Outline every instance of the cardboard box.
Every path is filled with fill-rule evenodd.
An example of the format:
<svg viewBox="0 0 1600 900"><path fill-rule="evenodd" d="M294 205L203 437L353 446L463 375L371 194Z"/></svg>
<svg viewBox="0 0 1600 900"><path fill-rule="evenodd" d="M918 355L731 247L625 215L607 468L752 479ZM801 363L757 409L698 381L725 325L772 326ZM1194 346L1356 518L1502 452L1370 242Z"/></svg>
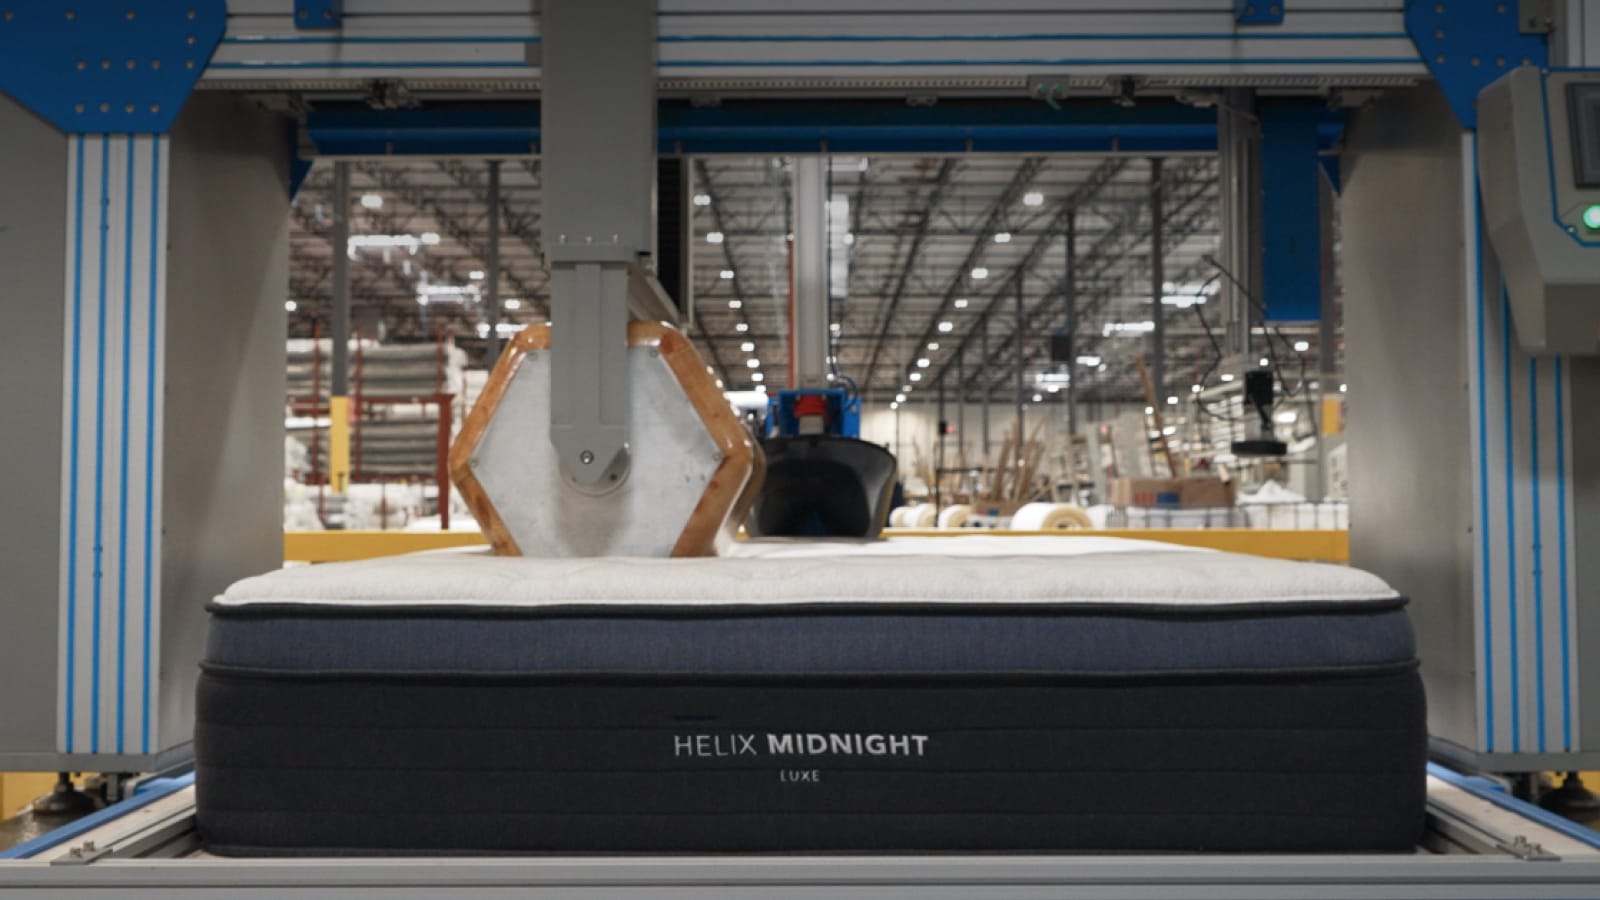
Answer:
<svg viewBox="0 0 1600 900"><path fill-rule="evenodd" d="M1236 483L1211 477L1193 477L1181 479L1118 479L1112 484L1111 505L1118 507L1137 507L1167 509L1191 509L1236 506L1237 494Z"/></svg>

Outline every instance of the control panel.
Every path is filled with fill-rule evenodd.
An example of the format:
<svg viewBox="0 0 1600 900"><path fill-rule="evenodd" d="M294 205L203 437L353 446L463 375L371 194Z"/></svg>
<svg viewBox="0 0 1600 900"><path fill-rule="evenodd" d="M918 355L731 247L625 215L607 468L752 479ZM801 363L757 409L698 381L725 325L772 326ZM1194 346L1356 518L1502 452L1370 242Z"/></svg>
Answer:
<svg viewBox="0 0 1600 900"><path fill-rule="evenodd" d="M1543 70L1523 66L1490 85L1478 98L1479 180L1485 223L1507 286L1517 339L1530 353L1600 354L1600 70Z"/></svg>

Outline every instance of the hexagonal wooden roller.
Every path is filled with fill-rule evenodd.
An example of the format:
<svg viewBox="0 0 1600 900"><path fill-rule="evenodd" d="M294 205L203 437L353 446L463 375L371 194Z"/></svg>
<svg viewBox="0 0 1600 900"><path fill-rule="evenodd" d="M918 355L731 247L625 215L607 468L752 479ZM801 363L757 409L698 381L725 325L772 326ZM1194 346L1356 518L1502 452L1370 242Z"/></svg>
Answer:
<svg viewBox="0 0 1600 900"><path fill-rule="evenodd" d="M510 340L450 451L450 475L497 554L551 556L715 556L749 512L765 472L758 444L738 420L688 338L660 322L632 322L628 330L630 468L616 483L593 490L578 487L562 473L550 434L551 327L531 325Z"/></svg>

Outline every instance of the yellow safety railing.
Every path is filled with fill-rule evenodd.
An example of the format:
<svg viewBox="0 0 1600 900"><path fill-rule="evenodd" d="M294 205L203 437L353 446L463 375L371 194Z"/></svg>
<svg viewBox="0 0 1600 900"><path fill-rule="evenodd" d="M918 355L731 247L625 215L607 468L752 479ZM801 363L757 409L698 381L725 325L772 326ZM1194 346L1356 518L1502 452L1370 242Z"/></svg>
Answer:
<svg viewBox="0 0 1600 900"><path fill-rule="evenodd" d="M1034 535L1071 539L1079 537L1114 537L1139 539L1284 559L1346 563L1349 559L1348 531L1338 530L1182 529L1119 529L1034 532L964 529L887 529L885 536L922 536L956 538L977 534L1003 536ZM326 531L285 533L285 561L315 563L356 560L453 547L485 545L483 537L475 532Z"/></svg>

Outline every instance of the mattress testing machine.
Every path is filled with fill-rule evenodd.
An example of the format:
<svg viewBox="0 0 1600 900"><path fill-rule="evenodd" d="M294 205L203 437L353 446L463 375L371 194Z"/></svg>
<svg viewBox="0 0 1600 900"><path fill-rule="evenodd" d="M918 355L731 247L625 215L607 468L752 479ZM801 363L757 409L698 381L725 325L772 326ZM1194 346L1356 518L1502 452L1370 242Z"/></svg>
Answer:
<svg viewBox="0 0 1600 900"><path fill-rule="evenodd" d="M561 895L587 886L613 895L700 896L715 893L836 896L887 896L911 890L927 896L970 894L977 888L989 896L1099 896L1110 886L1142 890L1147 896L1325 896L1369 893L1374 896L1541 897L1586 896L1600 875L1591 837L1506 797L1485 783L1436 768L1429 779L1429 825L1424 847L1445 855L1365 857L1335 856L1272 858L1246 856L1081 858L1067 857L692 858L671 860L641 859L510 858L483 860L213 860L196 853L192 789L181 779L143 783L130 801L36 843L15 849L0 870L0 886L22 893L157 893L187 886L216 897L234 892L307 890L326 895L436 895L443 891L488 895L539 892ZM174 595L156 653L162 669L176 671L199 654L194 628L194 595L217 592L225 582L271 563L221 555L221 571L199 573L191 582L186 575L184 556L198 551L169 535L168 594ZM146 147L134 142L137 159L149 162L155 146L191 149L200 159L208 152L231 152L235 159L250 157L266 182L279 173L265 152L251 158L251 145L282 147L268 135L216 124L229 114L243 124L258 125L263 119L245 105L204 98L191 102L189 112L199 119ZM614 405L595 421L569 422L571 440L556 451L573 487L586 486L630 468L626 431ZM67 184L67 165L75 160L65 142L48 138L50 126L18 121L1 153L32 152L59 153L60 165L35 173L25 166L8 167L26 173L45 190ZM159 687L162 749L180 753L184 739L184 675L170 674ZM574 277L610 285L610 296L632 261L604 246L567 258ZM106 768L117 759L138 759L113 741L83 757L73 756L75 744L60 744L60 711L44 718L58 733L35 745L53 764L68 761ZM30 249L49 264L7 267L23 276L53 268L57 282L41 288L41 296L72 296L60 282L62 247ZM218 311L208 320L198 308L191 319L174 320L168 328L209 328L221 334L244 327ZM179 264L158 258L151 263L174 283L171 292L175 302L197 288ZM69 103L56 127L72 134L97 128L116 137L124 126L106 120L74 125ZM19 331L10 337L44 346L60 345L60 317L39 326L48 335ZM114 706L87 708L80 717L83 727L66 729L78 739L91 722L117 722ZM149 411L157 427L180 427L178 403ZM260 221L284 222L281 200L275 204L262 190ZM165 182L139 184L144 197L168 197L174 189ZM174 196L174 215L182 203L203 206L202 190ZM1569 382L1568 402L1591 402L1582 383ZM1398 582L1408 574L1403 566L1372 566ZM261 246L282 249L280 232L255 237ZM626 320L611 302L608 320L619 335ZM55 634L54 606L47 627L21 637L39 644L36 634ZM48 565L45 594L57 597L55 568ZM97 139L76 140L76 153L105 151L93 145ZM46 498L52 521L62 517L60 499ZM194 209L189 209L174 226L195 229ZM169 449L156 455L170 467L184 465ZM203 17L215 13L222 3L196 3ZM265 376L264 387L249 396L271 397L275 385ZM195 431L222 436L216 425L195 424ZM234 195L231 215L217 222L234 221L241 198ZM278 350L269 339L262 360L273 359ZM228 295L226 279L218 275L216 294ZM137 386L113 383L112 390L133 393ZM156 298L170 312L178 307L163 295ZM50 547L39 554L53 562L59 558ZM275 309L276 298L268 298L256 306ZM1406 64L1421 69L1424 53ZM1590 717L1586 727L1600 727L1600 717ZM263 298L272 293L270 282L259 289ZM170 120L153 128L161 133L173 125ZM169 367L168 359L155 358L152 365ZM1375 125L1389 110L1373 111ZM264 519L278 513L272 508L260 510ZM545 4L545 17L561 3ZM168 101L162 108L174 111L178 103ZM1473 183L1469 164L1463 183ZM227 374L236 360L216 370ZM51 444L47 456L63 449ZM143 762L155 766L154 752ZM1566 457L1576 467L1578 453ZM41 202L38 209L62 206ZM67 706L66 721L77 714ZM1381 146L1368 159L1380 159ZM1501 689L1491 681L1488 694Z"/></svg>

